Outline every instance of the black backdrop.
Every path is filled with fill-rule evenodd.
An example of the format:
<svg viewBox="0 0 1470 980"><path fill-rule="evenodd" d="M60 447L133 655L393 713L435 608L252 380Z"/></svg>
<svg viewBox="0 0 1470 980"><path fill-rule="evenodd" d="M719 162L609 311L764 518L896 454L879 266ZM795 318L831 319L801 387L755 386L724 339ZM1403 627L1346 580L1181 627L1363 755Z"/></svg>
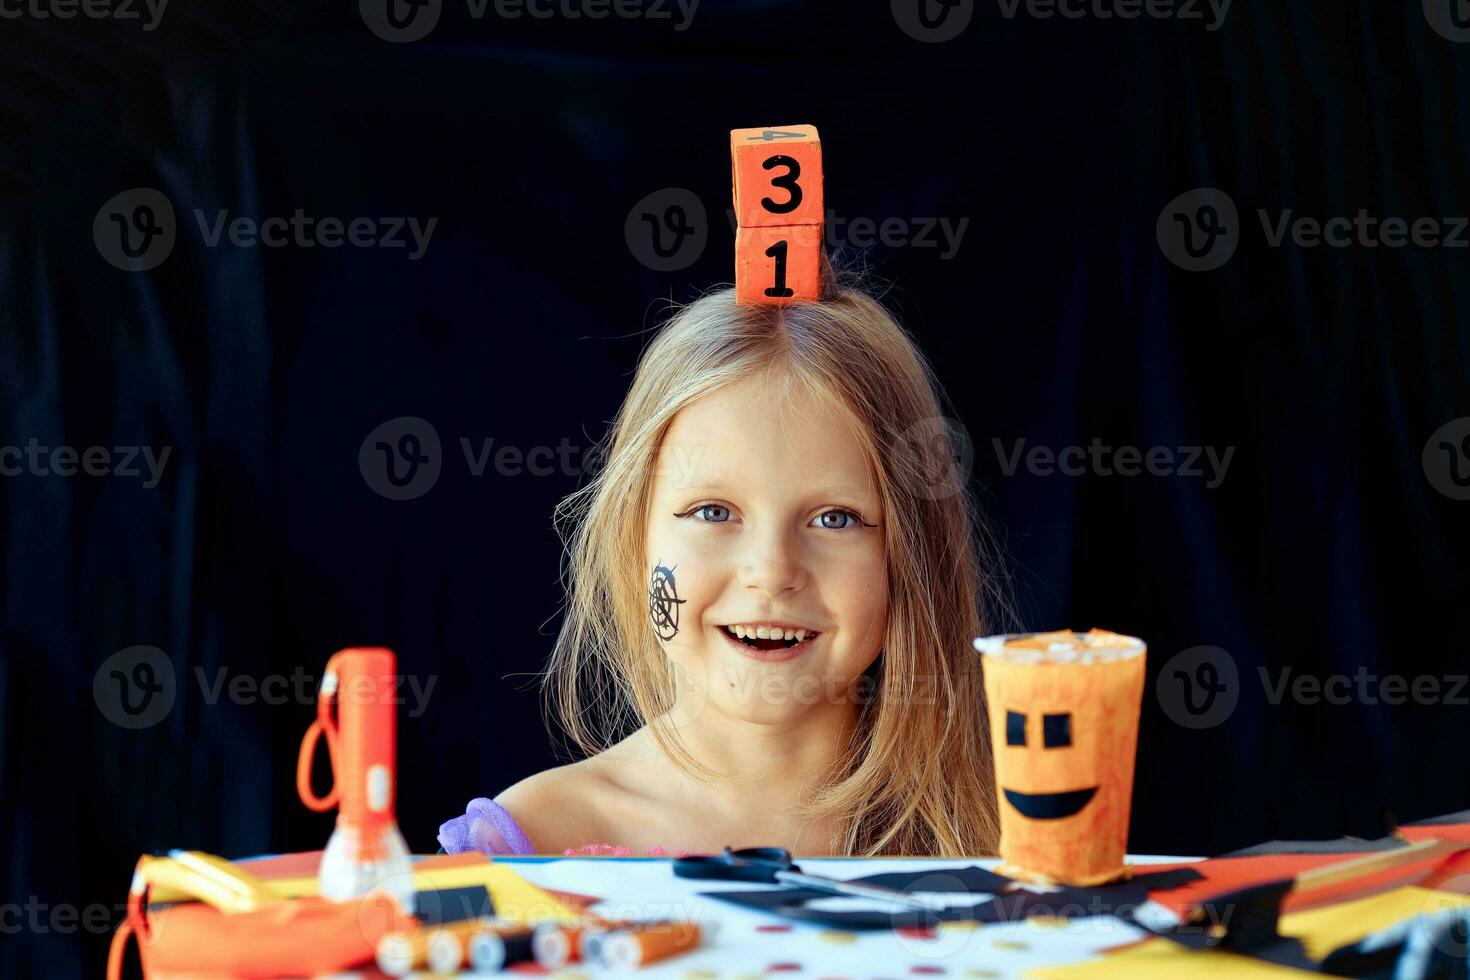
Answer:
<svg viewBox="0 0 1470 980"><path fill-rule="evenodd" d="M60 474L30 463L0 480L3 546L0 694L6 919L5 975L100 970L105 929L68 929L55 910L103 905L110 929L138 853L186 846L234 856L321 847L331 823L297 803L291 775L310 700L210 695L213 684L317 677L330 652L351 644L388 644L430 696L416 717L400 714L400 823L414 850L432 850L438 822L556 760L532 684L555 631L560 550L549 519L617 405L660 304L730 279L728 129L809 121L823 130L829 206L842 218L899 219L885 245L838 237L934 360L971 446L972 479L1003 541L1024 626L1102 626L1143 635L1151 646L1131 845L1138 852L1212 853L1274 837L1361 835L1470 805L1464 758L1470 715L1453 678L1467 673L1467 503L1431 436L1470 414L1470 251L1448 247L1273 246L1256 212L1442 219L1469 213L1470 47L1440 34L1416 2L1235 3L1218 31L1202 20L1038 17L982 1L957 39L926 44L898 3L703 2L684 31L673 20L473 17L452 1L428 37L408 44L381 41L350 4L178 5L151 31L125 21L3 20L5 218L0 223L0 447L169 447L162 478ZM206 245L193 213L438 220L422 258L405 248ZM1055 452L1071 445L1233 451L1224 476L1083 474L1008 465L1019 439ZM114 269L92 229L109 198L139 186L165 194L176 215L173 251L151 272ZM1220 269L1188 272L1165 256L1155 230L1171 199L1200 186L1223 190L1239 213L1181 208L1200 222L1220 213L1238 248ZM421 418L440 440L438 481L413 500L390 500L358 450L378 425ZM126 728L109 681L111 656L139 645L176 679L156 724ZM676 269L658 271L627 226L666 209L670 187L690 190L706 212ZM566 447L549 475L472 472L461 446ZM1363 676L1342 705L1272 694L1284 668L1319 679ZM1212 717L1190 716L1163 665L1181 652L1171 672L1224 686ZM1435 679L1440 693L1392 706L1373 693L1387 675ZM955 250L898 242L928 219L967 224Z"/></svg>

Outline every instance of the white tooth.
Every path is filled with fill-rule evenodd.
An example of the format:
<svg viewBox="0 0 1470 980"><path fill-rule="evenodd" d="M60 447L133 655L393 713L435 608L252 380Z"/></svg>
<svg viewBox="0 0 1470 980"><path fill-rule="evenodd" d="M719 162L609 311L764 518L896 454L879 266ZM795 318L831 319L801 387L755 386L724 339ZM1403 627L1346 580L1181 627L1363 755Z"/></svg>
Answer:
<svg viewBox="0 0 1470 980"><path fill-rule="evenodd" d="M783 640L788 642L794 640L796 637L795 631L787 628L784 632Z"/></svg>
<svg viewBox="0 0 1470 980"><path fill-rule="evenodd" d="M758 626L755 631L756 638L761 639L770 639L770 631L768 627L764 626Z"/></svg>
<svg viewBox="0 0 1470 980"><path fill-rule="evenodd" d="M795 638L798 642L802 642L806 639L807 631L804 629L798 629L794 631Z"/></svg>
<svg viewBox="0 0 1470 980"><path fill-rule="evenodd" d="M745 638L745 627L742 625L736 625L731 628L733 633L739 638Z"/></svg>

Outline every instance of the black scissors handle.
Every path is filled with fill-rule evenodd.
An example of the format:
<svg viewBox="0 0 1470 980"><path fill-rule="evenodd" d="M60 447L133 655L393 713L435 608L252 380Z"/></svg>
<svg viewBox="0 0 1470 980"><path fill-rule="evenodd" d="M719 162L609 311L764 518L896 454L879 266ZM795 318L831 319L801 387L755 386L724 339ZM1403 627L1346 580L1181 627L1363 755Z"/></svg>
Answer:
<svg viewBox="0 0 1470 980"><path fill-rule="evenodd" d="M757 847L734 850L727 846L722 855L693 855L675 859L673 863L674 875L694 879L714 879L757 882L776 884L780 883L779 872L800 872L787 849L772 847Z"/></svg>

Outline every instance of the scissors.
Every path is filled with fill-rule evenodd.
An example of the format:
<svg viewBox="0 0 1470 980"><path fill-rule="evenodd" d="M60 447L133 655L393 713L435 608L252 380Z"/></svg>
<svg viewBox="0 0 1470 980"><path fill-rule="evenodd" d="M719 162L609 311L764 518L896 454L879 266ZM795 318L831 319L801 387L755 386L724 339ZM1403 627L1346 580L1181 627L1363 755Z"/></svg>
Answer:
<svg viewBox="0 0 1470 980"><path fill-rule="evenodd" d="M928 911L943 911L947 906L943 903L893 889L830 878L803 872L793 861L789 850L773 847L758 847L733 850L727 846L722 855L695 855L674 859L673 866L675 876L686 878L785 884L815 889L829 893L870 899Z"/></svg>

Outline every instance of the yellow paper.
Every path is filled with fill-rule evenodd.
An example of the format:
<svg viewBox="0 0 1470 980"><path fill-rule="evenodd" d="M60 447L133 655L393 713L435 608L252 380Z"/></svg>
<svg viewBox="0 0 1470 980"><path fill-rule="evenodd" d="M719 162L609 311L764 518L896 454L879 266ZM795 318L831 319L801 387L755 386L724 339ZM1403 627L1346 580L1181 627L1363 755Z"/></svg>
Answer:
<svg viewBox="0 0 1470 980"><path fill-rule="evenodd" d="M1300 939L1309 957L1319 961L1335 949L1356 942L1367 935L1409 918L1442 910L1470 905L1470 897L1417 887L1402 887L1375 895L1320 908L1286 914L1280 919L1279 931L1281 935Z"/></svg>
<svg viewBox="0 0 1470 980"><path fill-rule="evenodd" d="M142 856L135 870L134 892L139 891L144 881L154 895L165 892L202 901L226 913L252 912L261 905L283 897L275 888L241 868L218 857L201 852L176 851L169 857Z"/></svg>
<svg viewBox="0 0 1470 980"><path fill-rule="evenodd" d="M583 913L521 877L507 865L488 862L412 872L413 891L428 891L482 884L487 887L497 918L512 923L534 924L544 922L572 923L582 920ZM269 880L268 887L283 899L318 894L318 879L314 875ZM192 900L195 896L175 889L157 888L150 893L149 902L160 903Z"/></svg>
<svg viewBox="0 0 1470 980"><path fill-rule="evenodd" d="M1470 897L1416 887L1403 887L1372 896L1321 908L1282 915L1279 926L1280 935L1300 940L1307 956L1317 962L1336 949L1357 942L1365 936L1412 917L1454 907L1470 906ZM1155 939L1085 963L1036 969L1024 975L1035 980L1092 980L1103 977L1126 976L1133 980L1165 980L1202 973L1215 977L1261 978L1318 975L1219 950L1192 951L1166 939Z"/></svg>
<svg viewBox="0 0 1470 980"><path fill-rule="evenodd" d="M1166 939L1154 939L1133 947L1107 954L1085 963L1039 968L1023 973L1028 980L1099 980L1105 978L1126 977L1130 980L1177 980L1181 977L1204 975L1222 980L1255 980L1261 978L1311 977L1320 975L1218 950L1192 951Z"/></svg>

